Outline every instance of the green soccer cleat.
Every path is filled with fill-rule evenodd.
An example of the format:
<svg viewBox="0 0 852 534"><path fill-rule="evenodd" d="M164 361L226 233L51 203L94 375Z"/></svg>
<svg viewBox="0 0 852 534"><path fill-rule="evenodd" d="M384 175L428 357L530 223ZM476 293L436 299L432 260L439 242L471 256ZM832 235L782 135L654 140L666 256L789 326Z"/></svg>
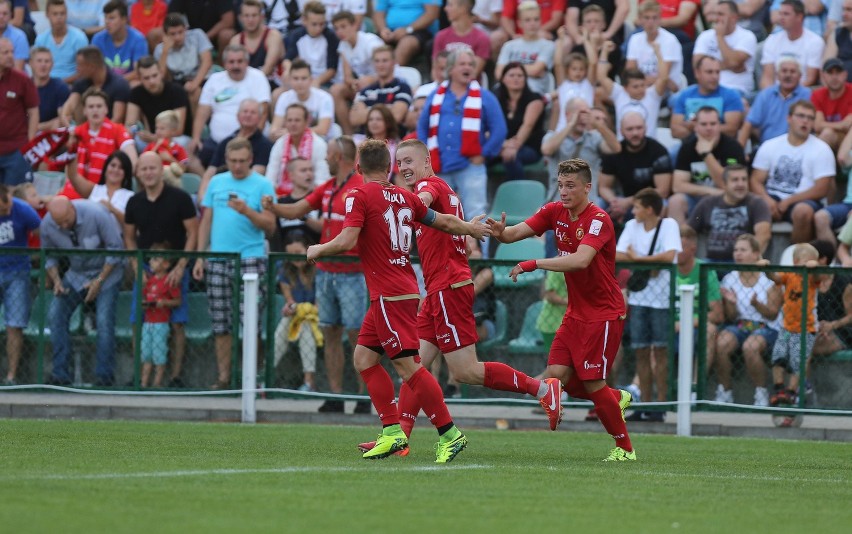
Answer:
<svg viewBox="0 0 852 534"><path fill-rule="evenodd" d="M626 421L625 416L625 412L627 408L631 405L632 401L632 397L631 393L625 390L619 390L621 397L619 401L619 405L621 409L621 412L623 421Z"/></svg>
<svg viewBox="0 0 852 534"><path fill-rule="evenodd" d="M468 440L460 431L457 437L449 441L439 440L435 447L436 449L436 463L450 463L461 451L465 449L468 444Z"/></svg>
<svg viewBox="0 0 852 534"><path fill-rule="evenodd" d="M402 431L388 435L381 434L378 436L374 447L363 454L363 459L383 459L397 452L408 448L408 439Z"/></svg>
<svg viewBox="0 0 852 534"><path fill-rule="evenodd" d="M621 461L634 461L637 459L635 451L626 452L622 447L616 447L612 449L608 457L603 460L604 462Z"/></svg>

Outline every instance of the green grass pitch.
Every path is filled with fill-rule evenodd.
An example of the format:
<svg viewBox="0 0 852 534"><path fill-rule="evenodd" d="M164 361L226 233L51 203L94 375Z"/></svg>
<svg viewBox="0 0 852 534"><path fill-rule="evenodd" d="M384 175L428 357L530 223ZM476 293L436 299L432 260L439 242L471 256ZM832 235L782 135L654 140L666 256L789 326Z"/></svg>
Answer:
<svg viewBox="0 0 852 534"><path fill-rule="evenodd" d="M612 533L656 533L849 532L852 524L852 448L842 443L633 435L639 459L636 463L601 463L613 442L604 434L469 430L470 446L450 465L434 465L435 431L422 425L414 432L411 455L378 461L361 460L355 444L374 438L376 428L296 425L0 420L0 532L359 532Z"/></svg>

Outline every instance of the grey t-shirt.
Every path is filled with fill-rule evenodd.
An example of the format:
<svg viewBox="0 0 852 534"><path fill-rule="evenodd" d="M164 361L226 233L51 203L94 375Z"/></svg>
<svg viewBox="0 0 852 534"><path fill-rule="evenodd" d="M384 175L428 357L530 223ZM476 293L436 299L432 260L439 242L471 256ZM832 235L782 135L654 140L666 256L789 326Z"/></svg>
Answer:
<svg viewBox="0 0 852 534"><path fill-rule="evenodd" d="M555 46L553 41L542 39L527 41L521 38L517 38L506 43L501 49L496 64L503 65L516 61L524 65L530 65L538 61L544 62L547 66L545 74L539 78L528 78L528 85L532 91L544 94L554 90L554 83L549 73L553 70L553 61Z"/></svg>
<svg viewBox="0 0 852 534"><path fill-rule="evenodd" d="M698 233L707 232L706 253L707 258L714 261L733 261L733 248L737 238L744 233L754 234L754 225L763 222L771 223L771 215L767 204L763 199L753 194L749 194L743 201L735 205L730 205L725 202L724 195L706 196L697 204L689 220L690 226Z"/></svg>
<svg viewBox="0 0 852 534"><path fill-rule="evenodd" d="M213 47L209 39L204 31L200 29L188 29L186 33L184 45L179 49L173 48L168 52L167 65L169 72L172 76L173 80L180 82L189 81L196 75L200 64L200 53L212 49ZM154 57L159 61L162 55L163 44L159 43L154 51Z"/></svg>
<svg viewBox="0 0 852 534"><path fill-rule="evenodd" d="M582 136L575 140L569 135L561 144L556 153L547 158L550 180L546 197L547 202L558 200L558 193L556 181L559 163L565 160L573 158L581 158L589 164L592 172L592 188L590 194L590 200L598 202L598 177L601 167L602 155L599 149L604 137L596 130L589 130L584 132ZM557 133L551 130L547 132L542 140L542 144Z"/></svg>

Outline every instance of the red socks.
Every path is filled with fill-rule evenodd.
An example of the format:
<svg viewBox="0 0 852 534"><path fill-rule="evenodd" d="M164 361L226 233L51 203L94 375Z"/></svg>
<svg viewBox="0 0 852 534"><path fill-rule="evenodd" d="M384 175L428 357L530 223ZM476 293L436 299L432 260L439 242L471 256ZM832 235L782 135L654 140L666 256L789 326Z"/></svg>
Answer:
<svg viewBox="0 0 852 534"><path fill-rule="evenodd" d="M431 422L437 429L452 423L452 419L446 406L440 386L432 374L425 368L421 368L410 377L407 384L416 395L423 410Z"/></svg>
<svg viewBox="0 0 852 534"><path fill-rule="evenodd" d="M400 423L397 407L394 406L395 396L393 381L385 369L379 363L361 372L361 376L364 381L373 404L382 422L382 424L386 426Z"/></svg>
<svg viewBox="0 0 852 534"><path fill-rule="evenodd" d="M497 362L484 362L485 369L484 386L490 389L513 392L514 393L526 393L537 398L540 381L530 377L524 373L520 372L505 364Z"/></svg>
<svg viewBox="0 0 852 534"><path fill-rule="evenodd" d="M605 387L593 393L587 393L588 398L593 401L596 413L600 421L606 430L615 440L616 446L620 447L626 451L632 451L632 445L627 431L625 422L622 418L620 406L614 397L610 387Z"/></svg>
<svg viewBox="0 0 852 534"><path fill-rule="evenodd" d="M398 411L401 427L406 436L410 436L417 416L421 409L421 405L417 396L408 383L404 382L400 387L398 405Z"/></svg>

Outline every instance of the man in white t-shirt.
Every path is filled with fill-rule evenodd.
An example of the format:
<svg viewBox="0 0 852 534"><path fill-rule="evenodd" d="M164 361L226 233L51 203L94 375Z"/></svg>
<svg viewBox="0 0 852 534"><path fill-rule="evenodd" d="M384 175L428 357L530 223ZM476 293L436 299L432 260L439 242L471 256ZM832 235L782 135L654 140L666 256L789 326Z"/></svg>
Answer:
<svg viewBox="0 0 852 534"><path fill-rule="evenodd" d="M284 117L286 109L293 103L300 103L308 109L310 117L308 125L314 133L324 138L328 136L334 121L335 107L332 96L328 93L311 85L311 73L310 66L301 59L295 59L291 65L290 72L290 81L291 89L283 93L276 102L269 132L269 139L274 142L286 132Z"/></svg>
<svg viewBox="0 0 852 534"><path fill-rule="evenodd" d="M660 26L660 6L655 0L647 0L638 6L639 20L644 31L633 34L628 41L625 69L639 69L645 74L649 85L654 83L659 75L659 69L657 56L651 43L656 42L659 46L664 60L669 66L669 81L666 87L673 92L682 89L686 86L683 76L683 57L681 44L673 34Z"/></svg>
<svg viewBox="0 0 852 534"><path fill-rule="evenodd" d="M198 149L202 165L207 166L217 144L240 127L237 117L240 103L247 98L252 98L263 104L262 125L269 115L270 87L266 77L260 70L248 66L249 56L248 52L242 45L228 45L223 52L223 63L225 70L211 75L203 87L192 131L192 138L186 150L192 156ZM209 119L210 138L202 144L202 132Z"/></svg>
<svg viewBox="0 0 852 534"><path fill-rule="evenodd" d="M738 25L739 17L739 11L736 3L732 0L723 0L716 4L714 27L701 33L696 40L693 51L693 66L699 61L702 56L711 56L723 63L720 73L720 84L739 91L744 96L754 93L754 58L757 46L756 36L750 31Z"/></svg>
<svg viewBox="0 0 852 534"><path fill-rule="evenodd" d="M808 100L801 100L791 105L788 116L788 133L766 141L761 145L754 159L750 182L752 191L763 198L769 206L774 220L784 220L792 223L791 243L809 242L814 236L814 212L821 208L823 200L829 191L836 172L834 155L829 145L811 134L816 116L815 106Z"/></svg>
<svg viewBox="0 0 852 534"><path fill-rule="evenodd" d="M806 70L801 84L807 87L819 84L819 75L825 43L820 36L804 28L804 6L801 0L783 0L778 12L778 25L782 30L769 36L764 43L761 61L762 72L760 83L760 90L770 86L775 82L775 65L779 57L783 55L793 55Z"/></svg>

